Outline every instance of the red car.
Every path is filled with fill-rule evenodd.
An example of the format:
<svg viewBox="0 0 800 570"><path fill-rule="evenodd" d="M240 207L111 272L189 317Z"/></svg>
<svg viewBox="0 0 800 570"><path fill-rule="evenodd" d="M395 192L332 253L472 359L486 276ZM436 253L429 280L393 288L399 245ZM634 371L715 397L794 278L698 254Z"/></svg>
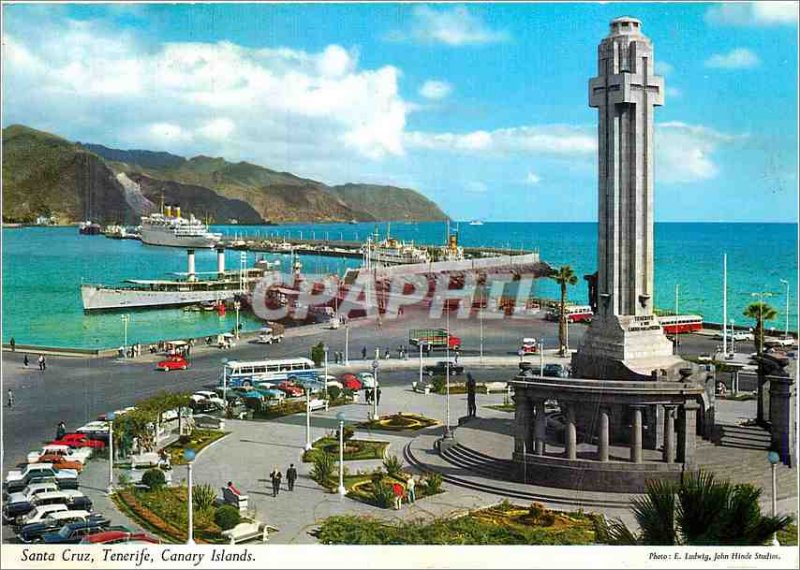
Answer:
<svg viewBox="0 0 800 570"><path fill-rule="evenodd" d="M285 381L280 383L277 387L277 389L282 391L289 397L298 397L302 396L306 393L303 388L290 381Z"/></svg>
<svg viewBox="0 0 800 570"><path fill-rule="evenodd" d="M350 373L345 373L340 376L340 381L343 387L343 388L356 391L361 390L362 386L361 382L354 374Z"/></svg>
<svg viewBox="0 0 800 570"><path fill-rule="evenodd" d="M64 445L75 448L79 448L88 447L98 449L104 449L107 444L103 441L89 438L86 434L80 433L69 433L64 435L61 439L52 441L49 445Z"/></svg>
<svg viewBox="0 0 800 570"><path fill-rule="evenodd" d="M80 544L105 544L128 543L130 542L160 544L160 539L144 533L133 533L124 531L114 530L110 531L101 532L89 535L83 538Z"/></svg>
<svg viewBox="0 0 800 570"><path fill-rule="evenodd" d="M184 357L180 356L172 356L167 359L162 361L157 364L157 368L166 372L173 370L185 370L189 367L189 363Z"/></svg>

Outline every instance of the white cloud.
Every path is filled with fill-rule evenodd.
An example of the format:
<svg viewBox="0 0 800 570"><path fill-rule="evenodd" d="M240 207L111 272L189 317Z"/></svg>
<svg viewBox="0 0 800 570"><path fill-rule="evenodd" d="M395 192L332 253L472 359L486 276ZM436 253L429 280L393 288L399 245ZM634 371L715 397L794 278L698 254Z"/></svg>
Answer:
<svg viewBox="0 0 800 570"><path fill-rule="evenodd" d="M117 146L150 148L184 154L211 154L243 159L310 176L348 170L365 159L401 156L408 105L399 94L399 70L391 66L366 69L359 67L357 52L332 44L315 53L285 48L253 49L227 42L144 45L139 38L109 26L108 22L63 20L17 25L4 39L5 116L9 119L70 136L70 129L79 130L82 140L107 143L110 131Z"/></svg>
<svg viewBox="0 0 800 570"><path fill-rule="evenodd" d="M449 96L452 91L452 85L444 81L436 80L429 80L424 82L419 91L419 94L426 99L435 100L443 99Z"/></svg>
<svg viewBox="0 0 800 570"><path fill-rule="evenodd" d="M656 180L668 183L691 183L715 178L721 170L714 159L714 154L721 145L730 144L748 137L745 135L729 135L701 125L691 125L681 122L666 122L657 124L657 135L655 139L656 151Z"/></svg>
<svg viewBox="0 0 800 570"><path fill-rule="evenodd" d="M709 8L706 13L706 20L711 23L724 25L745 26L759 26L788 25L797 24L800 5L795 1L759 1L750 3L725 3L716 5Z"/></svg>
<svg viewBox="0 0 800 570"><path fill-rule="evenodd" d="M530 170L525 178L525 183L531 185L537 185L540 181L541 183L541 177Z"/></svg>
<svg viewBox="0 0 800 570"><path fill-rule="evenodd" d="M469 45L475 45L495 43L506 41L511 37L505 30L494 30L479 17L473 14L465 6L447 7L438 9L425 5L417 5L412 12L412 21L410 27L405 30L395 30L388 35L387 39L399 41L411 41L427 44L442 44L455 47Z"/></svg>
<svg viewBox="0 0 800 570"><path fill-rule="evenodd" d="M754 68L760 64L760 60L756 54L750 50L745 48L736 48L725 54L714 54L705 61L705 66L710 68L733 69L741 69Z"/></svg>

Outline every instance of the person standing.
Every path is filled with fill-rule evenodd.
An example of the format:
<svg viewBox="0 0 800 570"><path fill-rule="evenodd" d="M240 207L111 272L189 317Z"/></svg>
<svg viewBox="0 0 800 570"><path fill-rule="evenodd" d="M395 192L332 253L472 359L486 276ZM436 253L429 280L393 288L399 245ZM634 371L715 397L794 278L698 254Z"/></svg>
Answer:
<svg viewBox="0 0 800 570"><path fill-rule="evenodd" d="M456 350L454 354L454 362L457 366L459 358L460 354L458 350Z"/></svg>
<svg viewBox="0 0 800 570"><path fill-rule="evenodd" d="M13 391L9 388L7 392L7 404L9 408L13 408L14 402L14 396Z"/></svg>
<svg viewBox="0 0 800 570"><path fill-rule="evenodd" d="M272 484L273 497L277 497L279 493L282 476L281 472L276 466L270 476Z"/></svg>
<svg viewBox="0 0 800 570"><path fill-rule="evenodd" d="M11 337L9 342L10 346L12 352L16 352L15 351L16 342L14 337Z"/></svg>
<svg viewBox="0 0 800 570"><path fill-rule="evenodd" d="M46 369L47 364L44 356L43 354L41 358L42 360L42 371L45 371Z"/></svg>
<svg viewBox="0 0 800 570"><path fill-rule="evenodd" d="M295 482L297 478L297 471L293 463L292 463L288 469L286 474L288 486L288 491L293 491Z"/></svg>
<svg viewBox="0 0 800 570"><path fill-rule="evenodd" d="M44 370L44 355L42 354L40 354L37 361L38 362L39 370L42 371Z"/></svg>
<svg viewBox="0 0 800 570"><path fill-rule="evenodd" d="M56 433L56 440L61 440L66 434L66 426L64 421L63 420L58 423Z"/></svg>
<svg viewBox="0 0 800 570"><path fill-rule="evenodd" d="M403 485L398 482L393 484L392 488L394 496L394 506L395 510L400 510L402 503L402 499L404 492Z"/></svg>
<svg viewBox="0 0 800 570"><path fill-rule="evenodd" d="M468 415L470 417L476 417L476 383L471 373L468 372L466 385L467 391Z"/></svg>
<svg viewBox="0 0 800 570"><path fill-rule="evenodd" d="M376 402L379 407L380 404L381 390L380 386L378 386L375 393L376 393Z"/></svg>
<svg viewBox="0 0 800 570"><path fill-rule="evenodd" d="M29 359L27 354L24 354L23 361L24 367L26 367L27 368L29 363Z"/></svg>
<svg viewBox="0 0 800 570"><path fill-rule="evenodd" d="M367 356L367 349L365 345L362 349L361 353L362 355L362 360L366 360Z"/></svg>
<svg viewBox="0 0 800 570"><path fill-rule="evenodd" d="M411 503L415 503L416 498L415 495L415 481L412 475L410 473L406 482L406 490L409 504Z"/></svg>

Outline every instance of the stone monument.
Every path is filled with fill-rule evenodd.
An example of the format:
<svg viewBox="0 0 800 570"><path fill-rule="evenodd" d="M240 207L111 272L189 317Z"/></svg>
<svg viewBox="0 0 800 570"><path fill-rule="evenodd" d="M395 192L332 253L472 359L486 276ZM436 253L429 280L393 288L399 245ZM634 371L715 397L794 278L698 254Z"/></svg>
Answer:
<svg viewBox="0 0 800 570"><path fill-rule="evenodd" d="M654 74L653 48L650 40L642 34L640 20L623 16L611 22L609 35L601 41L598 50L598 76L590 80L589 89L590 106L598 109L598 154L599 158L598 271L595 289L597 309L589 328L572 360L574 376L584 378L644 380L653 378L679 380L679 369L691 366L673 354L673 348L653 313L654 272L653 199L654 162L653 125L654 107L664 105L664 80Z"/></svg>

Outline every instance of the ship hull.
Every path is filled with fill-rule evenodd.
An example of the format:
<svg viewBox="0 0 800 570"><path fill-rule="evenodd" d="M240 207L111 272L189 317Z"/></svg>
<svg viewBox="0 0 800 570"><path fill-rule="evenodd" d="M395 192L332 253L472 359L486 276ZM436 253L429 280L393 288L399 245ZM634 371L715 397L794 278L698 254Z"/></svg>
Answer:
<svg viewBox="0 0 800 570"><path fill-rule="evenodd" d="M131 309L141 309L161 307L175 307L195 304L204 302L233 299L237 292L233 290L189 291L148 291L99 287L84 284L81 288L81 294L84 311L109 311Z"/></svg>
<svg viewBox="0 0 800 570"><path fill-rule="evenodd" d="M203 236L177 236L169 232L155 230L142 228L141 233L141 241L146 244L151 245L190 248L213 248L218 244L219 240Z"/></svg>

